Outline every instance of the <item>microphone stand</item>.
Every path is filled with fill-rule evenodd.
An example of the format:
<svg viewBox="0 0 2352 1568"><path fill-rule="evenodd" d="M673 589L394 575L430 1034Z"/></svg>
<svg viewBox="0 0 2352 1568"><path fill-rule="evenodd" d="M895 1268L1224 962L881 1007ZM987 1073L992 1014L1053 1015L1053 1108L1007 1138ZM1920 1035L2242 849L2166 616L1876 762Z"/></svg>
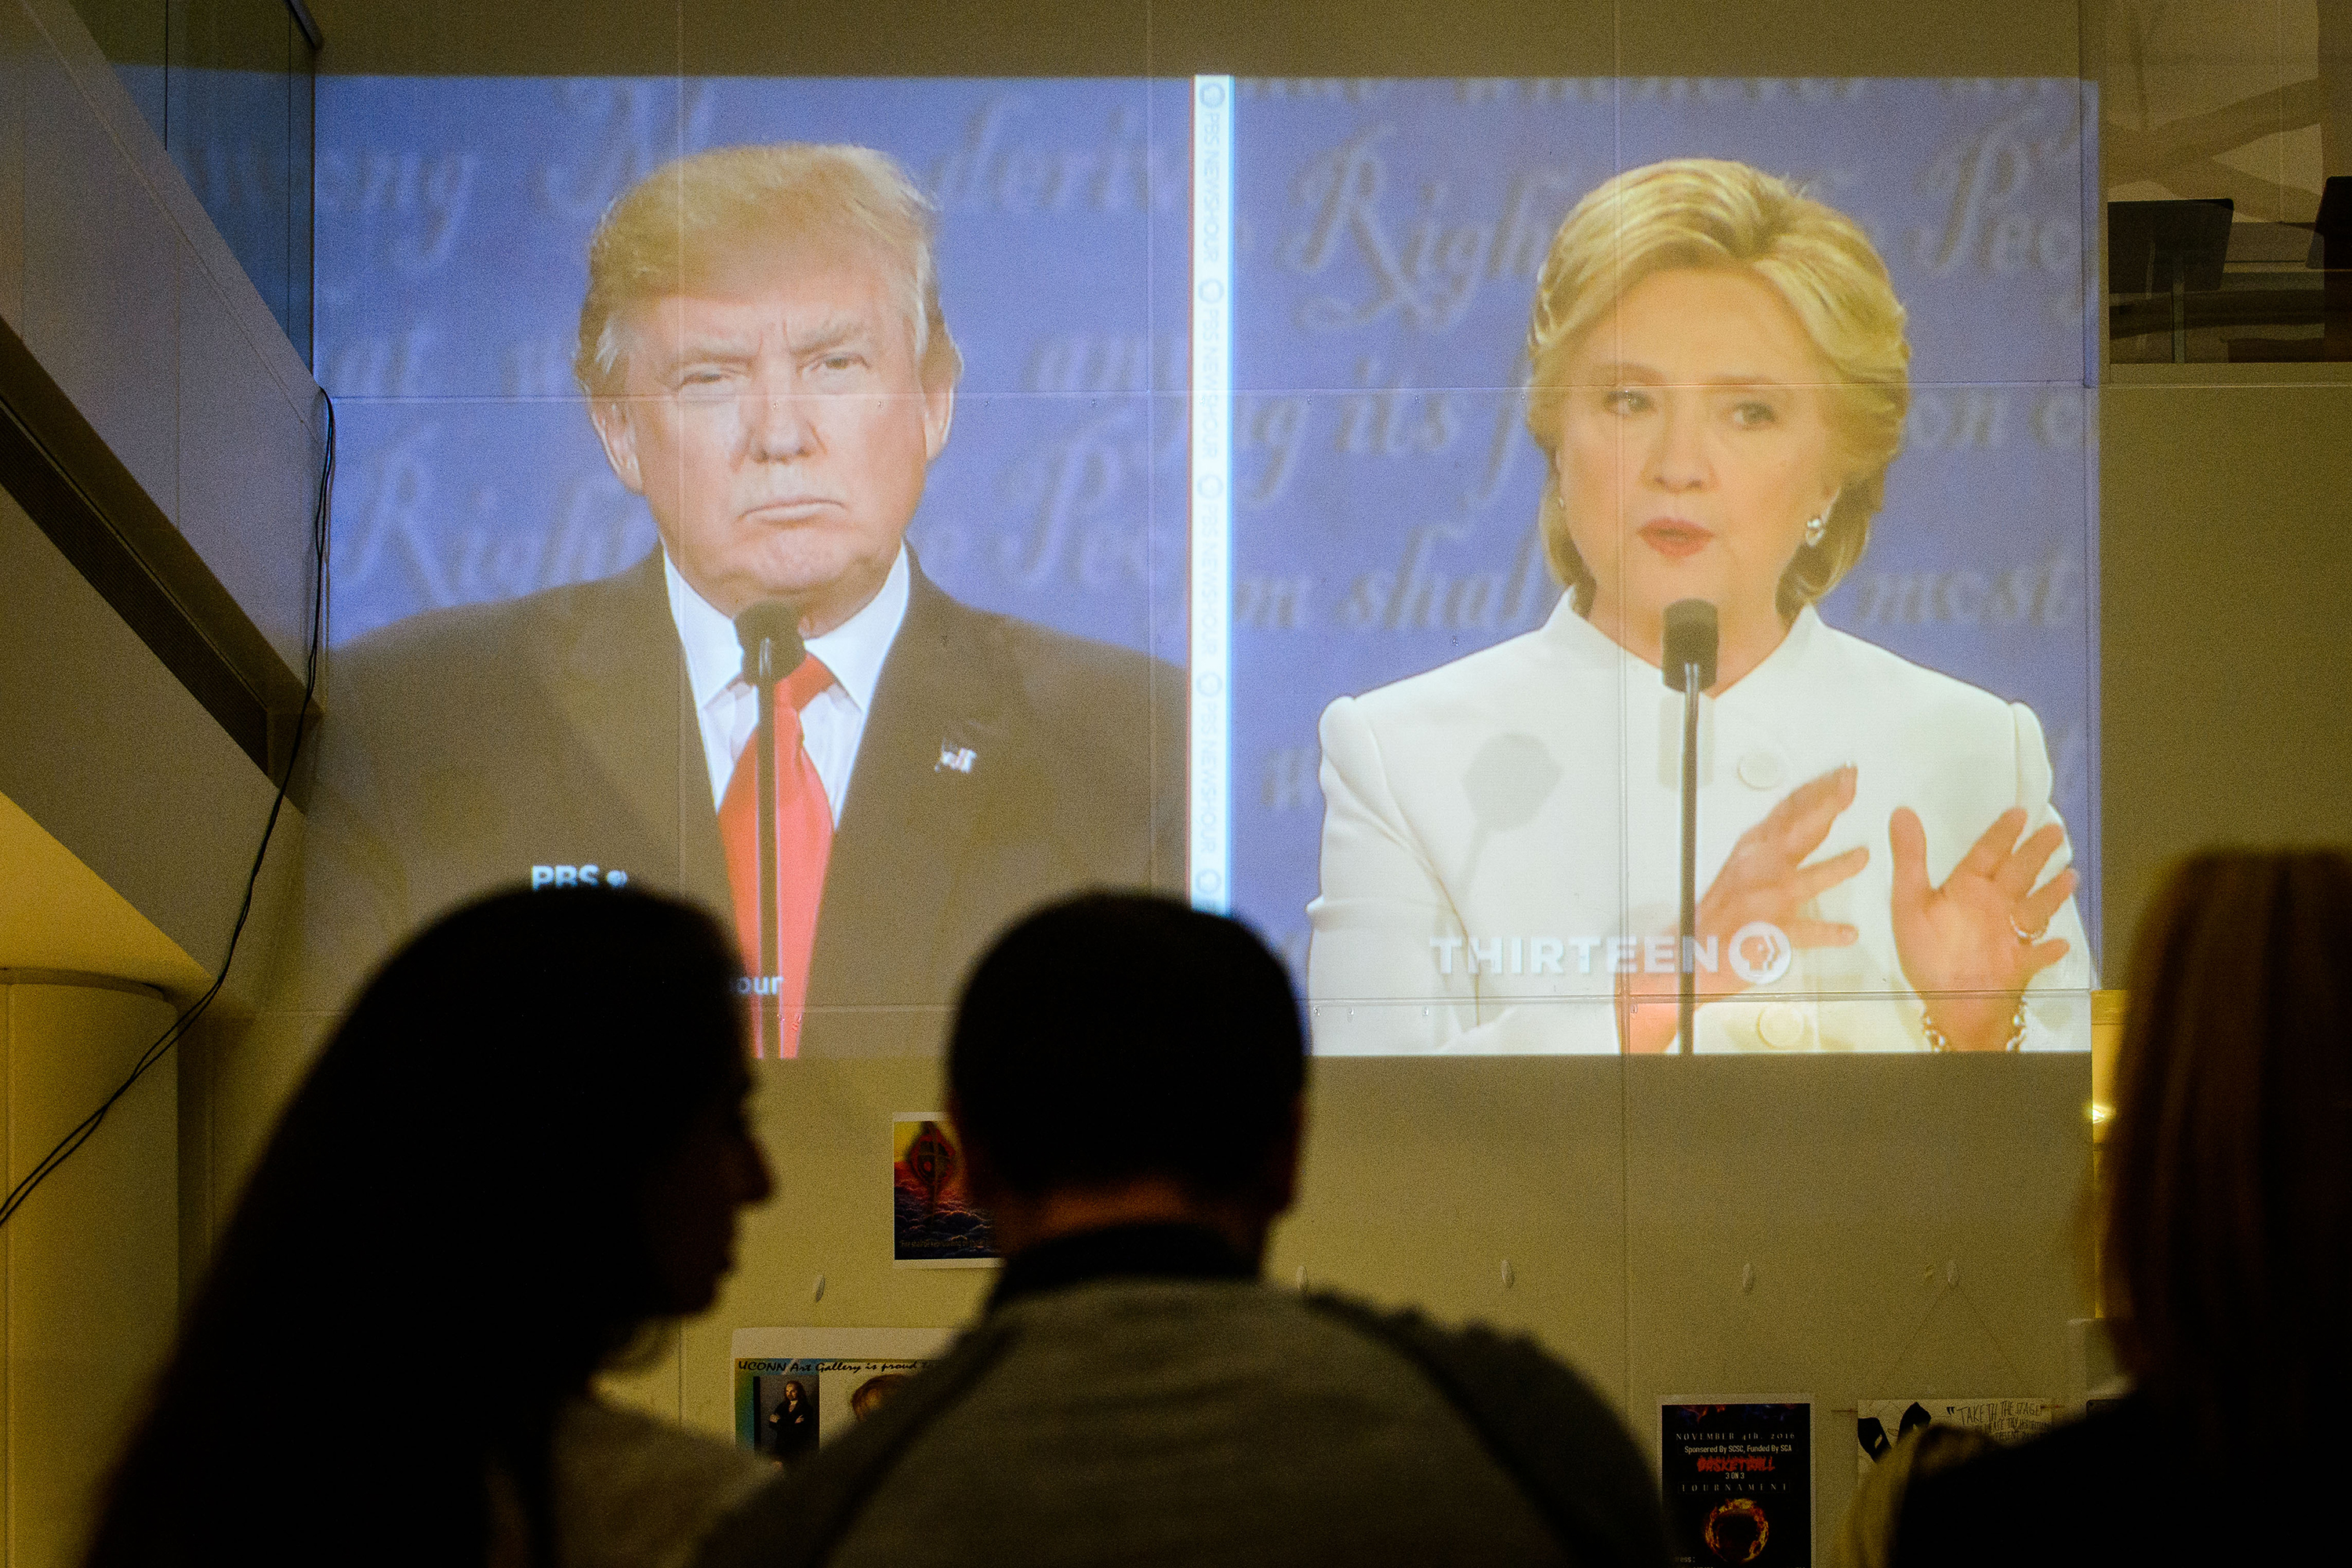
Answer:
<svg viewBox="0 0 2352 1568"><path fill-rule="evenodd" d="M805 656L796 609L781 600L754 603L736 618L736 629L744 658L742 675L757 694L758 718L753 738L757 817L759 924L759 973L753 987L761 1001L761 1040L773 1046L779 1058L784 1056L780 998L780 937L776 925L778 857L775 817L776 791L774 748L778 682L791 674Z"/></svg>
<svg viewBox="0 0 2352 1568"><path fill-rule="evenodd" d="M755 687L758 701L758 718L754 739L759 868L761 1038L781 1058L784 1055L781 1019L779 935L776 925L778 864L775 816L774 740L777 689L773 638L762 636L758 641Z"/></svg>
<svg viewBox="0 0 2352 1568"><path fill-rule="evenodd" d="M1683 663L1684 724L1681 765L1681 843L1678 955L1678 1019L1677 1051L1682 1054L1695 1054L1696 858L1699 700L1703 681L1702 667L1695 658Z"/></svg>
<svg viewBox="0 0 2352 1568"><path fill-rule="evenodd" d="M1666 686L1684 694L1681 795L1680 910L1677 959L1678 1054L1695 1054L1696 971L1696 873L1700 696L1715 683L1719 643L1718 614L1714 604L1701 599L1685 599L1667 605L1664 616L1664 656L1661 672Z"/></svg>

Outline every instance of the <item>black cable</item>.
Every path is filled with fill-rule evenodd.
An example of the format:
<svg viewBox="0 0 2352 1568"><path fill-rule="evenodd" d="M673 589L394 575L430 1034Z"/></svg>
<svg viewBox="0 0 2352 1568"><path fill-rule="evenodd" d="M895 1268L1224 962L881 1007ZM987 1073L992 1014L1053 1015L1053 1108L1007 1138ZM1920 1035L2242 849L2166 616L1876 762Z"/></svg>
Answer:
<svg viewBox="0 0 2352 1568"><path fill-rule="evenodd" d="M207 989L145 1050L124 1080L0 1200L0 1226L5 1226L36 1189L93 1135L112 1108L201 1018L225 984L250 911L266 854L287 796L307 731L320 656L329 572L329 524L336 462L336 423L332 397L322 389L320 394L326 414L322 458L315 491L311 523L312 600L301 702L289 751L245 887L220 970Z"/></svg>

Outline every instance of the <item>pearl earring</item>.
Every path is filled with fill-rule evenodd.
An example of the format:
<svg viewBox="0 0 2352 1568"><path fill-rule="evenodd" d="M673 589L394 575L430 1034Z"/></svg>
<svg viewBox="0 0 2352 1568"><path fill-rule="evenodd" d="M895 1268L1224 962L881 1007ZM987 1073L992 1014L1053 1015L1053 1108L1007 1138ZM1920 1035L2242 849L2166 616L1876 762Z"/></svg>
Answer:
<svg viewBox="0 0 2352 1568"><path fill-rule="evenodd" d="M1825 532L1825 517L1816 515L1806 522L1804 530L1804 542L1807 548L1819 547Z"/></svg>

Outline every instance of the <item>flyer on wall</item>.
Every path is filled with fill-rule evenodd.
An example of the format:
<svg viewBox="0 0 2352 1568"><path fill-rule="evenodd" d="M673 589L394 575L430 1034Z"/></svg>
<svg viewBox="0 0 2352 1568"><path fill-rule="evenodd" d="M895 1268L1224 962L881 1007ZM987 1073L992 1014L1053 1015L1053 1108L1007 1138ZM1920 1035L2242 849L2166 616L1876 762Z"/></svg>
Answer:
<svg viewBox="0 0 2352 1568"><path fill-rule="evenodd" d="M1812 1519L1811 1399L1801 1397L1767 1402L1725 1403L1677 1400L1662 1401L1660 1469L1673 1563L1699 1568L1810 1568Z"/></svg>
<svg viewBox="0 0 2352 1568"><path fill-rule="evenodd" d="M2046 1429L2056 1416L2053 1401L2030 1398L1907 1399L1859 1400L1857 1407L1857 1473L1864 1476L1904 1437L1916 1428L1936 1423L1977 1430L2002 1443L2020 1442Z"/></svg>
<svg viewBox="0 0 2352 1568"><path fill-rule="evenodd" d="M839 1435L887 1400L906 1381L941 1355L952 1331L946 1329L846 1328L752 1328L735 1331L731 1343L735 1428L739 1446L787 1466Z"/></svg>
<svg viewBox="0 0 2352 1568"><path fill-rule="evenodd" d="M971 1201L962 1145L944 1111L895 1113L892 1119L892 1258L894 1267L929 1268L993 1267L998 1259L989 1216Z"/></svg>

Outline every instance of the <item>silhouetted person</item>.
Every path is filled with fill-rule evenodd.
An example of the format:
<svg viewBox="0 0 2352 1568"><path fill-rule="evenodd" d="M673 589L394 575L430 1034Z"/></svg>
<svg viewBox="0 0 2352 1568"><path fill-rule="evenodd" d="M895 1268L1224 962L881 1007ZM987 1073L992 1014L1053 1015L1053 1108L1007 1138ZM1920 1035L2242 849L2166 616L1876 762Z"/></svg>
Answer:
<svg viewBox="0 0 2352 1568"><path fill-rule="evenodd" d="M1529 1343L1265 1286L1258 1278L1270 1226L1292 1203L1300 1150L1306 1061L1298 1009L1282 965L1243 926L1147 895L1092 895L1034 913L1000 941L968 980L951 1037L949 1100L977 1200L991 1211L1006 1262L983 1315L945 1357L728 1522L712 1537L705 1564L1004 1564L1199 1563L1664 1563L1664 1533L1649 1470L1612 1413L1578 1377Z"/></svg>
<svg viewBox="0 0 2352 1568"><path fill-rule="evenodd" d="M1912 1485L1897 1529L1895 1560L1899 1565L2341 1562L2330 1498L2341 1483L2336 1423L2352 1394L2352 858L2335 851L2200 854L2179 867L2145 916L2133 959L2114 1119L2108 1132L2105 1268L2116 1343L2134 1392L2069 1426Z"/></svg>
<svg viewBox="0 0 2352 1568"><path fill-rule="evenodd" d="M730 1265L736 1211L768 1195L771 1178L744 1117L751 1083L732 943L700 912L646 894L583 889L499 895L449 915L387 962L344 1017L280 1120L226 1232L150 1408L112 1479L89 1562L92 1568L199 1564L548 1565L682 1561L715 1519L773 1470L726 1445L591 1399L590 1378L643 1341L658 1320L705 1310ZM367 1419L344 1418L361 1385Z"/></svg>

